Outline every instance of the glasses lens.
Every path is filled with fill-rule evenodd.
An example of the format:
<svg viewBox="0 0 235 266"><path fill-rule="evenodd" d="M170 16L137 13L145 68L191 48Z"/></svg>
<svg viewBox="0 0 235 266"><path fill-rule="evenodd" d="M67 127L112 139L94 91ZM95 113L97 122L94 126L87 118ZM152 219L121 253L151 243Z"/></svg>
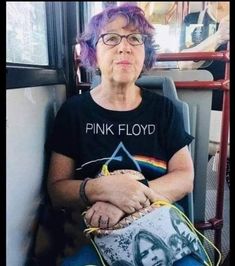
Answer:
<svg viewBox="0 0 235 266"><path fill-rule="evenodd" d="M136 45L141 45L145 42L144 41L145 36L141 34L136 33L134 34L130 34L128 37L128 41L131 45L135 46Z"/></svg>
<svg viewBox="0 0 235 266"><path fill-rule="evenodd" d="M104 35L103 36L103 40L106 45L110 45L113 46L119 44L120 42L121 37L118 35L113 33L109 33Z"/></svg>

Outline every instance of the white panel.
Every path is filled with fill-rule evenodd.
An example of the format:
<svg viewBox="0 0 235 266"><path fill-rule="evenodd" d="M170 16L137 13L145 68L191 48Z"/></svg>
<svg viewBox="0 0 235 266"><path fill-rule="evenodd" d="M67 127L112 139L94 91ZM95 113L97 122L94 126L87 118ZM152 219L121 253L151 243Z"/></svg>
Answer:
<svg viewBox="0 0 235 266"><path fill-rule="evenodd" d="M39 202L39 191L42 181L44 166L44 146L47 132L55 113L65 99L65 89L64 85L58 85L56 86L38 87L7 90L7 179L6 183L7 187L7 262L7 266L19 266L24 265L26 253L30 242L30 237L27 233L35 216Z"/></svg>
<svg viewBox="0 0 235 266"><path fill-rule="evenodd" d="M195 12L200 12L203 8L203 2L195 1L196 2L191 1L189 2L190 4L190 13Z"/></svg>

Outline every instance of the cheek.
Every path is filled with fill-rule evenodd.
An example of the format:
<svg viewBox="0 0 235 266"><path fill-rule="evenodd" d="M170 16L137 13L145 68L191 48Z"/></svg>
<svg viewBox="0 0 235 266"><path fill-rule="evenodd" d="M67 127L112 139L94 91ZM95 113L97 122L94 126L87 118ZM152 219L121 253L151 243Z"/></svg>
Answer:
<svg viewBox="0 0 235 266"><path fill-rule="evenodd" d="M102 68L107 68L105 67L110 66L113 59L113 55L112 55L111 51L107 50L107 48L104 52L102 49L97 50L96 54L97 62L97 67Z"/></svg>
<svg viewBox="0 0 235 266"><path fill-rule="evenodd" d="M142 66L144 64L145 56L145 50L143 49L144 50L140 50L138 53L137 51L136 58L138 62L138 64Z"/></svg>

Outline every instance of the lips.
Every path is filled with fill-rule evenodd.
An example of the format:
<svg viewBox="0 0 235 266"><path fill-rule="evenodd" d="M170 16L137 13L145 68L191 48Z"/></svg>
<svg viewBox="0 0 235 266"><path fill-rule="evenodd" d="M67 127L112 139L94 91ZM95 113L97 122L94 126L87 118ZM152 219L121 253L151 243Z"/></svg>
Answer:
<svg viewBox="0 0 235 266"><path fill-rule="evenodd" d="M119 64L124 65L129 65L132 63L130 61L126 60L122 60L120 61L117 62L118 66Z"/></svg>

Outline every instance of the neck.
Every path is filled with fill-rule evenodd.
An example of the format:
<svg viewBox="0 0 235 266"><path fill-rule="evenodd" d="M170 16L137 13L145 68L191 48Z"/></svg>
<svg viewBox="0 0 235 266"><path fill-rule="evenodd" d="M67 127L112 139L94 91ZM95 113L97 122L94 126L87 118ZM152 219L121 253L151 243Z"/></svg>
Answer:
<svg viewBox="0 0 235 266"><path fill-rule="evenodd" d="M110 84L103 82L102 83L91 91L91 94L93 98L93 100L101 106L105 108L110 110L125 111L132 110L134 109L140 104L141 100L140 88L138 87L134 84L130 85L130 84L121 85L119 84L115 86L115 84Z"/></svg>

